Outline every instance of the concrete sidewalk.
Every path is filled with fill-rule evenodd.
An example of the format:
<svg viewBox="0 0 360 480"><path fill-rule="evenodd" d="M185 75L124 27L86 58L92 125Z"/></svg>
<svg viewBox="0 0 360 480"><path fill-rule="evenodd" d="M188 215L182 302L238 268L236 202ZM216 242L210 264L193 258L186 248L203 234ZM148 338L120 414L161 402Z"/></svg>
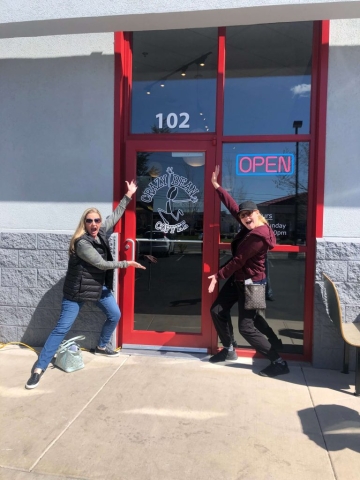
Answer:
<svg viewBox="0 0 360 480"><path fill-rule="evenodd" d="M9 346L0 351L1 368L0 372L2 425L1 434L0 478L6 480L75 478L79 479L166 480L194 479L199 480L305 480L358 480L360 476L360 397L354 397L354 374L344 375L337 371L319 370L293 363L290 374L274 379L263 378L255 374L268 363L261 360L242 359L226 364L211 365L205 357L167 353L139 355L122 353L120 358L103 358L84 352L86 366L83 370L69 374L56 369L49 368L36 389L30 391L23 388L37 355L30 350Z"/></svg>

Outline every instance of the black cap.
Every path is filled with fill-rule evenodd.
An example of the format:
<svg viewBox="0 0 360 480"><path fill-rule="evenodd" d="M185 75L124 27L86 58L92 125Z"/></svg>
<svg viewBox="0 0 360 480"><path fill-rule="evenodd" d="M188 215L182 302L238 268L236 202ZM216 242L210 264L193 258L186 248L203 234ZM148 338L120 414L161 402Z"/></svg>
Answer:
<svg viewBox="0 0 360 480"><path fill-rule="evenodd" d="M250 200L246 201L245 201L239 204L239 212L248 210L249 211L259 210L258 209L257 205L252 201Z"/></svg>

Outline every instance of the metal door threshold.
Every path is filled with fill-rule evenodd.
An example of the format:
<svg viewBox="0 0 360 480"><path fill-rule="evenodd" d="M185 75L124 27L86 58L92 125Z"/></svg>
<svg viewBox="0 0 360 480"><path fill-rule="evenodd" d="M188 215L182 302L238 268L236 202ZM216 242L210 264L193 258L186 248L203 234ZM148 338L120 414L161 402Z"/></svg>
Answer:
<svg viewBox="0 0 360 480"><path fill-rule="evenodd" d="M150 345L128 344L122 344L122 350L130 349L133 350L140 350L163 351L174 352L193 353L198 353L207 354L207 348L182 347L164 346Z"/></svg>

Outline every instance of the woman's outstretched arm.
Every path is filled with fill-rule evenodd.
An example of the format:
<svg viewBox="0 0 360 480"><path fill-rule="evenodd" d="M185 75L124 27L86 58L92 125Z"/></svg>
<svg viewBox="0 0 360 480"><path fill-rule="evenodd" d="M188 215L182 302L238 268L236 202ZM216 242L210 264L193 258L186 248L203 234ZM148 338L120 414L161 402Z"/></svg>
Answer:
<svg viewBox="0 0 360 480"><path fill-rule="evenodd" d="M101 270L106 270L120 268L127 268L128 266L132 266L136 268L147 269L139 263L134 261L115 261L117 260L110 261L104 260L98 252L94 249L90 243L85 240L81 239L76 245L76 254L83 260Z"/></svg>
<svg viewBox="0 0 360 480"><path fill-rule="evenodd" d="M212 173L211 182L215 189L221 201L229 211L234 218L239 222L238 213L238 205L225 189L224 190L218 182L218 176L220 171L220 167L216 164L215 171Z"/></svg>
<svg viewBox="0 0 360 480"><path fill-rule="evenodd" d="M129 183L128 181L124 182L127 184L127 191L125 195L120 202L118 206L108 218L104 221L104 227L106 232L106 236L109 237L112 233L114 227L119 220L122 216L127 206L130 202L133 195L137 191L137 186L134 180Z"/></svg>

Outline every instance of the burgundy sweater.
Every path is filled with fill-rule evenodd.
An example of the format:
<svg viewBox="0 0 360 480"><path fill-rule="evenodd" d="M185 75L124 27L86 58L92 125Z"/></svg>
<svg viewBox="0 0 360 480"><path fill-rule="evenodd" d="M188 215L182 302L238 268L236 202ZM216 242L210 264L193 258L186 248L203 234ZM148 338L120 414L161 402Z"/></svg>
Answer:
<svg viewBox="0 0 360 480"><path fill-rule="evenodd" d="M254 281L259 281L265 279L265 262L267 251L275 247L276 239L274 233L268 224L264 224L249 231L241 222L238 216L238 205L232 197L220 186L216 191L219 196L221 201L229 211L234 218L241 224L242 228L231 243L232 258L225 266L220 269L216 275L216 279L226 279L234 274L235 280L242 281L250 278Z"/></svg>

